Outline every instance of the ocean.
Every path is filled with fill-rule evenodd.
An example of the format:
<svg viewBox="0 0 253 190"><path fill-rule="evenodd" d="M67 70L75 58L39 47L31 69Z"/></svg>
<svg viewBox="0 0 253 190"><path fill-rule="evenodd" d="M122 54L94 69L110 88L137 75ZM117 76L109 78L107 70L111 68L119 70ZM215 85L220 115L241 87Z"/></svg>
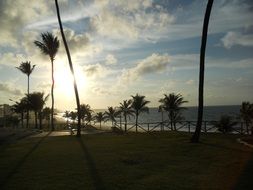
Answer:
<svg viewBox="0 0 253 190"><path fill-rule="evenodd" d="M205 106L204 109L203 116L203 120L210 121L214 121L219 120L220 116L225 115L229 115L235 117L239 115L240 110L240 106L238 105L231 105L227 106ZM144 123L161 122L162 120L162 116L161 112L158 112L158 108L150 108L148 113L141 113L139 117L139 121L140 123ZM184 118L184 120L189 121L197 121L197 112L198 108L196 107L187 107L187 109L182 111L182 114ZM107 110L105 109L98 109L93 111L97 112L103 112ZM163 114L164 120L168 119L167 113L165 111ZM135 119L136 118L132 117L131 117L129 121L134 123Z"/></svg>

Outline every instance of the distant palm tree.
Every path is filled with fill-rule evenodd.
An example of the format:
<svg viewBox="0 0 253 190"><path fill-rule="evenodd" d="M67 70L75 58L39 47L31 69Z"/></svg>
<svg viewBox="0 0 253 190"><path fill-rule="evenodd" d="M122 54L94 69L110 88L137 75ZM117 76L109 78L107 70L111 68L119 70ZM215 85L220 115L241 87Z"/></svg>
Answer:
<svg viewBox="0 0 253 190"><path fill-rule="evenodd" d="M183 107L182 108L182 104L186 103L189 101L185 101L182 96L181 94L176 94L172 93L168 95L164 94L165 97L159 100L160 103L162 103L161 105L162 109L168 112L168 117L170 121L172 131L174 126L174 130L176 130L176 122L182 118L181 113L182 110L187 108Z"/></svg>
<svg viewBox="0 0 253 190"><path fill-rule="evenodd" d="M94 116L96 117L94 117L96 121L100 123L100 130L101 128L101 122L104 121L105 118L103 117L105 117L104 114L105 113L99 112Z"/></svg>
<svg viewBox="0 0 253 190"><path fill-rule="evenodd" d="M42 119L45 119L48 123L48 128L50 126L50 122L51 108L47 107L45 107L42 111Z"/></svg>
<svg viewBox="0 0 253 190"><path fill-rule="evenodd" d="M71 111L70 113L70 117L73 123L75 123L77 116L77 112Z"/></svg>
<svg viewBox="0 0 253 190"><path fill-rule="evenodd" d="M115 109L117 108L109 107L108 106L108 111L105 111L105 118L104 116L105 120L106 121L110 121L108 120L112 121L112 128L115 121L116 123L116 118L119 114L119 112Z"/></svg>
<svg viewBox="0 0 253 190"><path fill-rule="evenodd" d="M30 76L34 69L36 65L31 65L31 62L29 61L25 61L27 62L22 62L19 67L15 67L18 69L23 73L26 74L28 79L27 84L27 93L29 96L30 82ZM28 129L29 121L29 109L27 109L27 121L26 126Z"/></svg>
<svg viewBox="0 0 253 190"><path fill-rule="evenodd" d="M134 112L135 113L131 106L132 104L132 100L125 100L121 103L120 104L119 110L121 114L122 113L123 113L125 124L125 133L127 130L127 117L128 115L130 119L130 116L134 116Z"/></svg>
<svg viewBox="0 0 253 190"><path fill-rule="evenodd" d="M70 111L65 111L63 117L66 118L67 127L69 125Z"/></svg>
<svg viewBox="0 0 253 190"><path fill-rule="evenodd" d="M150 104L150 101L146 101L145 98L145 96L142 96L137 94L134 96L132 96L132 102L131 106L134 111L136 119L135 125L136 127L136 131L137 133L138 122L138 118L140 113L144 112L149 113L149 108L146 106L149 102Z"/></svg>
<svg viewBox="0 0 253 190"><path fill-rule="evenodd" d="M213 0L208 0L204 19L202 35L202 39L200 53L200 61L199 80L199 91L198 110L198 116L196 128L191 140L192 143L198 143L199 141L202 123L203 115L204 94L204 80L205 62L205 53L207 37L208 27L210 15L213 3Z"/></svg>
<svg viewBox="0 0 253 190"><path fill-rule="evenodd" d="M23 123L24 119L24 113L27 109L27 98L25 97L23 98L18 102L14 102L16 103L12 106L12 110L16 113L20 114L21 126L23 129L24 125L24 121Z"/></svg>
<svg viewBox="0 0 253 190"><path fill-rule="evenodd" d="M64 33L62 24L60 14L58 3L58 1L56 0L55 1L56 8L58 21L60 28L61 34L65 48L67 55L69 63L69 65L74 81L74 88L76 100L77 109L78 117L78 121L77 132L76 136L79 137L81 136L81 121L80 104L79 95L76 81L75 74L72 62L70 53L67 42L65 38L65 34Z"/></svg>
<svg viewBox="0 0 253 190"><path fill-rule="evenodd" d="M34 44L40 49L42 53L49 56L51 63L51 77L52 81L51 90L51 97L52 101L51 110L52 110L51 115L51 130L54 131L54 93L54 60L59 48L60 43L56 36L55 38L52 33L46 32L48 33L43 33L41 34L42 42L38 41L34 41Z"/></svg>
<svg viewBox="0 0 253 190"><path fill-rule="evenodd" d="M30 109L34 111L35 115L35 128L38 128L38 115L39 117L39 127L41 130L42 126L42 113L43 107L45 104L49 96L50 95L48 95L44 97L44 93L42 92L35 92L28 95L28 101Z"/></svg>
<svg viewBox="0 0 253 190"><path fill-rule="evenodd" d="M214 121L213 123L214 127L216 127L219 131L223 133L223 134L231 132L233 130L233 126L235 126L238 122L232 120L234 119L230 116L226 115L222 115L219 120L220 121Z"/></svg>
<svg viewBox="0 0 253 190"><path fill-rule="evenodd" d="M245 123L247 130L248 133L248 130L251 124L251 135L253 135L253 104L250 104L250 102L242 102L242 104L240 110L240 116Z"/></svg>
<svg viewBox="0 0 253 190"><path fill-rule="evenodd" d="M91 115L92 111L92 110L89 104L81 104L80 107L80 112L81 118L83 122L83 125L87 117Z"/></svg>

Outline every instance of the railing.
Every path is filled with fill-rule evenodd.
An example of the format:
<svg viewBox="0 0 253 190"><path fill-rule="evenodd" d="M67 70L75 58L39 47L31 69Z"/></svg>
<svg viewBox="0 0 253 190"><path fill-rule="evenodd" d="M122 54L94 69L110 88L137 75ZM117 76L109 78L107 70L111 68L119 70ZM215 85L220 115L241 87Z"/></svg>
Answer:
<svg viewBox="0 0 253 190"><path fill-rule="evenodd" d="M123 131L130 132L128 131L143 132L164 131L174 130L177 131L183 131L188 132L190 133L195 131L195 128L197 124L197 121L179 121L174 124L171 125L170 121L164 121L162 122L158 122L138 123L137 125L134 123L127 123L126 127L124 122L114 122L113 128L114 127L116 127L123 130ZM238 122L238 124L231 129L231 133L238 134L250 134L250 131L244 122ZM202 121L202 125L201 132L205 133L210 132L219 132L217 128L212 124L216 121ZM110 126L108 125L108 127L112 127Z"/></svg>

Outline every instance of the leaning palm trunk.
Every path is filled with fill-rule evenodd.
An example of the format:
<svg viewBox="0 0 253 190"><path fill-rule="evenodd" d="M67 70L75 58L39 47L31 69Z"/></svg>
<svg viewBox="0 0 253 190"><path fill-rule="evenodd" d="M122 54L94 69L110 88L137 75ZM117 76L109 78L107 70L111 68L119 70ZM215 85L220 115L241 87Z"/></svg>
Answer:
<svg viewBox="0 0 253 190"><path fill-rule="evenodd" d="M52 100L51 105L51 111L52 109L51 114L51 130L53 131L55 130L54 123L54 68L53 59L51 59L51 78L52 82L51 89L51 102Z"/></svg>
<svg viewBox="0 0 253 190"><path fill-rule="evenodd" d="M27 106L27 113L26 117L27 121L26 124L26 128L28 128L29 124L29 106ZM28 82L27 94L29 98L29 76L28 74L28 79L27 84Z"/></svg>
<svg viewBox="0 0 253 190"><path fill-rule="evenodd" d="M127 121L126 114L124 114L125 125L125 129L124 129L126 133L127 131Z"/></svg>
<svg viewBox="0 0 253 190"><path fill-rule="evenodd" d="M202 35L202 39L200 53L200 61L199 80L199 88L198 113L198 118L196 128L194 133L191 139L191 142L196 143L198 143L200 135L202 122L203 114L203 107L204 99L203 101L204 87L204 79L205 61L205 53L207 37L208 28L209 20L213 2L213 0L208 0L206 11L204 19Z"/></svg>
<svg viewBox="0 0 253 190"><path fill-rule="evenodd" d="M64 44L68 59L69 63L69 65L71 72L73 76L74 82L74 88L76 100L78 116L78 122L77 131L77 135L75 136L80 137L81 135L81 122L80 107L80 103L78 91L75 76L74 69L72 63L71 57L67 43L65 37L62 24L61 21L59 9L58 2L59 1L55 0L55 2L57 14L59 24L62 37Z"/></svg>

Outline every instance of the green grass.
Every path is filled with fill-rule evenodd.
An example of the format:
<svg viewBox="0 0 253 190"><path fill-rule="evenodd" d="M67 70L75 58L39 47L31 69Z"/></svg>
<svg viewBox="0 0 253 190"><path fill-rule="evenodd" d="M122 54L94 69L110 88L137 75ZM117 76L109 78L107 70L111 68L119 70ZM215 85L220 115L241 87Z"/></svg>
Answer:
<svg viewBox="0 0 253 190"><path fill-rule="evenodd" d="M95 189L128 189L132 190L137 189L208 189L252 189L253 169L252 149L246 147L237 143L236 140L237 136L230 135L210 134L202 136L202 143L198 144L193 144L189 143L190 134L182 133L158 133L153 135L147 134L132 134L122 135L110 134L88 135L84 136L79 140L74 136L35 138L27 138L10 145L0 147L0 189L86 189L90 190Z"/></svg>

